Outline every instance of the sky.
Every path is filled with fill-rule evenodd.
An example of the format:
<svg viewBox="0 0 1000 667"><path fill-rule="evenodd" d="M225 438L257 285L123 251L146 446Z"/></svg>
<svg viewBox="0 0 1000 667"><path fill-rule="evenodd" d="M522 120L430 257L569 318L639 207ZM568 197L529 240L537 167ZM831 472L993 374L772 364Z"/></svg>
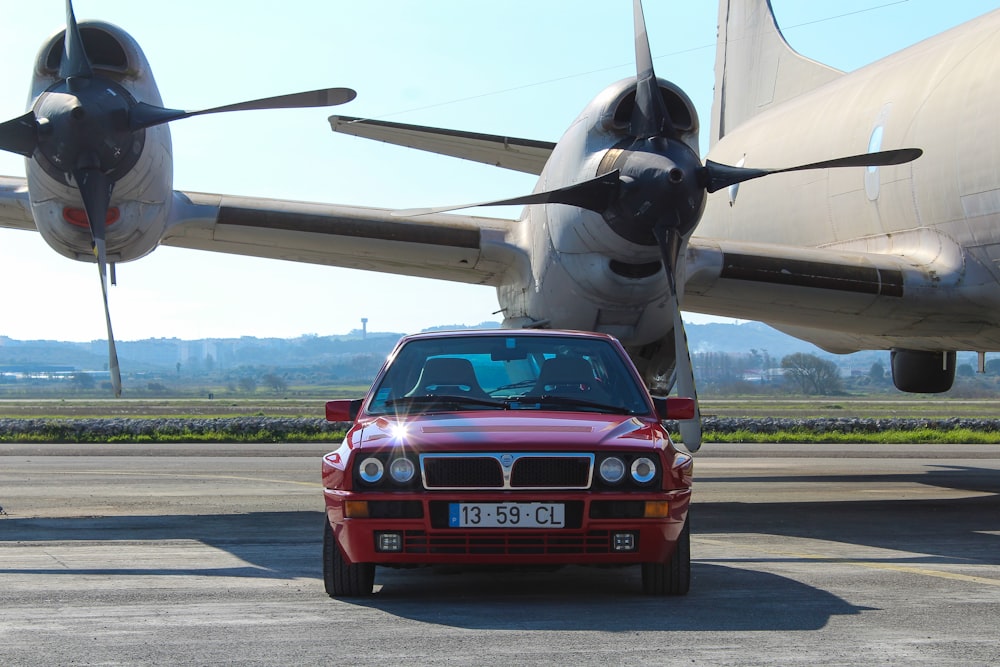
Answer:
<svg viewBox="0 0 1000 667"><path fill-rule="evenodd" d="M533 190L534 176L331 133L326 117L334 113L555 142L587 103L608 84L634 74L631 4L628 0L506 0L499 2L460 0L306 0L222 2L179 0L166 4L115 0L76 0L77 19L102 19L128 30L145 51L166 106L193 110L315 88L346 86L359 92L356 100L339 108L218 114L172 122L175 189L390 208L411 208L516 196ZM117 266L118 283L109 294L116 339L323 336L349 333L366 317L368 331L412 332L439 325L471 325L498 319L495 290L485 287L163 247L143 259ZM792 47L809 57L849 72L943 30L1000 7L999 0L771 0L779 23ZM35 233L0 229L0 335L15 339L97 340L106 336L96 267L61 257ZM681 86L695 102L705 135L710 124L717 3L645 0L645 16L657 75ZM19 3L16 16L0 24L0 121L24 114L34 58L44 39L64 26L63 0ZM0 175L24 176L21 157L0 153ZM489 209L486 215L516 217L517 210ZM684 314L687 322L706 322L704 315Z"/></svg>

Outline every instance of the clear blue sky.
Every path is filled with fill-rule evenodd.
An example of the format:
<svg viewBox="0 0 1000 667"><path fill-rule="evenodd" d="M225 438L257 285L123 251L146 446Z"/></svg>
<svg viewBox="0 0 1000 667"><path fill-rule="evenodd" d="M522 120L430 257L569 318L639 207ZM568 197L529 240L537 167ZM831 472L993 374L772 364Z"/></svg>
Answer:
<svg viewBox="0 0 1000 667"><path fill-rule="evenodd" d="M603 86L634 72L631 3L626 0L506 0L499 2L460 0L308 0L223 2L180 0L163 4L117 0L77 0L77 18L99 18L126 28L145 50L167 107L195 109L319 87L348 86L360 93L354 102L333 110L273 111L211 116L174 122L175 185L178 189L396 208L485 200L530 192L534 179L530 176L331 133L326 117L336 113L554 141ZM161 248L146 258L118 266L118 283L109 296L117 339L324 335L347 333L367 317L369 330L409 332L440 324L473 324L492 319L497 306L493 289L276 261ZM771 0L791 46L808 56L847 71L1000 6L996 0ZM57 256L37 234L0 229L0 334L19 339L91 340L105 337L97 268ZM709 125L717 12L715 1L647 0L645 10L657 74L682 86L697 104L705 133ZM0 26L0 61L5 65L0 91L0 121L24 113L33 59L44 38L63 26L63 0L28 2ZM0 175L24 175L22 158L0 154Z"/></svg>

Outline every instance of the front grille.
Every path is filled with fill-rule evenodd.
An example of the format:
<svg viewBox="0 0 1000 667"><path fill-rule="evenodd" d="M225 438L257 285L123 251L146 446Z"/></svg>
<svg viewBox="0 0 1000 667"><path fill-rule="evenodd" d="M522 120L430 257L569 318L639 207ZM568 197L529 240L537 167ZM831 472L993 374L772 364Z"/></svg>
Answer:
<svg viewBox="0 0 1000 667"><path fill-rule="evenodd" d="M435 457L423 460L424 482L426 488L452 488L458 486L465 488L503 488L504 483L502 466L497 458L485 457Z"/></svg>
<svg viewBox="0 0 1000 667"><path fill-rule="evenodd" d="M408 554L491 555L530 555L605 554L614 553L609 531L595 531L568 533L509 533L461 531L442 533L428 533L424 531L404 531L402 552Z"/></svg>
<svg viewBox="0 0 1000 667"><path fill-rule="evenodd" d="M428 489L455 490L498 489L588 489L591 484L594 461L594 454L568 453L487 453L459 454L423 454L419 457L424 487Z"/></svg>
<svg viewBox="0 0 1000 667"><path fill-rule="evenodd" d="M591 459L581 457L565 458L556 458L545 456L519 458L514 465L511 476L511 487L520 488L579 488L589 486L591 463Z"/></svg>

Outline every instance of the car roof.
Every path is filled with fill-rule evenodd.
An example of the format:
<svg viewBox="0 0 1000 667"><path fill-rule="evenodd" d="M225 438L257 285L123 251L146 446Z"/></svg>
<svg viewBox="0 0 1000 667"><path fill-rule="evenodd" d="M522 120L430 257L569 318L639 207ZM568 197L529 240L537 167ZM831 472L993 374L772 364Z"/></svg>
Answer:
<svg viewBox="0 0 1000 667"><path fill-rule="evenodd" d="M458 338L477 336L548 336L586 338L612 341L617 342L616 338L609 334L585 331L553 329L524 329L508 328L506 329L462 329L429 331L407 335L400 339L400 343L412 340L421 339Z"/></svg>

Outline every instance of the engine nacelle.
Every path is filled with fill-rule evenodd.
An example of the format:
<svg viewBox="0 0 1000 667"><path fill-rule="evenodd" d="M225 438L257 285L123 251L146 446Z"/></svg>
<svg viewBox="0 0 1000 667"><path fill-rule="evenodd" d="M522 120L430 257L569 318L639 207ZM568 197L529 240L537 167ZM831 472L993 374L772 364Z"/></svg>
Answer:
<svg viewBox="0 0 1000 667"><path fill-rule="evenodd" d="M136 155L126 168L110 176L113 186L106 235L108 260L123 263L144 256L157 246L165 227L172 198L172 153L169 128L164 124L138 132L134 147ZM26 169L32 214L39 232L48 245L63 256L82 261L96 261L92 249L92 238L83 209L82 197L71 177L47 161L39 150L27 160ZM122 89L136 101L162 106L162 101L145 56L136 41L121 28L102 21L79 22L81 37L97 82L104 80L109 91ZM59 70L62 58L65 31L59 31L43 44L37 56L31 84L29 107L34 109L41 96L61 81Z"/></svg>
<svg viewBox="0 0 1000 667"><path fill-rule="evenodd" d="M530 224L521 227L528 236L522 242L532 253L533 280L530 287L508 286L497 288L506 326L532 326L549 323L555 326L607 332L619 338L626 346L644 345L659 341L672 326L672 308L659 248L650 234L648 240L615 228L603 214L573 206L536 206L529 209ZM636 95L635 78L621 80L602 91L581 113L559 141L540 178L535 191L555 189L585 181L613 169L623 141L631 141L629 133ZM676 85L658 78L659 88L679 141L696 156L698 147L698 117L692 102Z"/></svg>
<svg viewBox="0 0 1000 667"><path fill-rule="evenodd" d="M635 104L636 90L634 77L614 83L601 92L581 113L559 141L536 187L536 191L561 187L592 178L613 169L623 141L628 139L628 126ZM601 214L568 207L549 207L547 224L554 249L558 252L573 253L600 253L621 264L647 265L660 259L654 240L648 239L637 242L627 234L608 234L609 223ZM658 79L659 88L680 140L697 155L699 126L697 112L691 99L677 86L663 79ZM627 274L629 269L622 267Z"/></svg>

